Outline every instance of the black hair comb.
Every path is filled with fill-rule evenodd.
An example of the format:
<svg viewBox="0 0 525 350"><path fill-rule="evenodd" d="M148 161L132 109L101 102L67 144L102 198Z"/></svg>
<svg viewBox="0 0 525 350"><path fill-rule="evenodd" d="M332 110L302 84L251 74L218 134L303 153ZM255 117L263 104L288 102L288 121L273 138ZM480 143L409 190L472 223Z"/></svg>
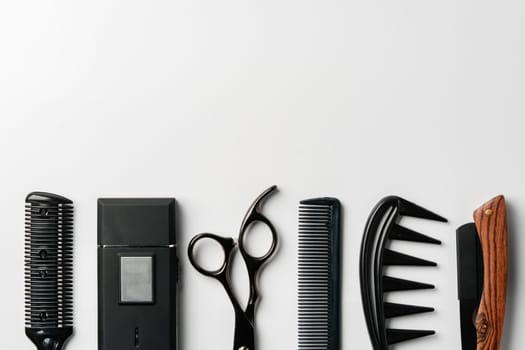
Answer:
<svg viewBox="0 0 525 350"><path fill-rule="evenodd" d="M434 285L396 278L384 275L384 266L391 265L416 266L436 266L436 263L390 250L387 247L387 240L400 240L434 244L441 244L440 241L399 225L398 222L402 216L407 216L443 222L448 220L400 197L392 196L385 198L379 202L370 215L365 230L361 249L360 264L361 293L363 306L368 329L374 350L387 350L389 345L433 334L433 330L424 330L387 329L386 319L407 315L434 311L434 308L390 303L384 301L384 293L404 290L433 289Z"/></svg>
<svg viewBox="0 0 525 350"><path fill-rule="evenodd" d="M299 331L298 342L300 350L340 350L340 226L341 209L340 202L334 198L318 198L301 201L299 211L299 305L298 309L299 325Z"/></svg>
<svg viewBox="0 0 525 350"><path fill-rule="evenodd" d="M39 192L33 192L26 197L25 226L25 318L26 334L39 350L61 350L73 331L73 228L73 205L69 199L54 194Z"/></svg>

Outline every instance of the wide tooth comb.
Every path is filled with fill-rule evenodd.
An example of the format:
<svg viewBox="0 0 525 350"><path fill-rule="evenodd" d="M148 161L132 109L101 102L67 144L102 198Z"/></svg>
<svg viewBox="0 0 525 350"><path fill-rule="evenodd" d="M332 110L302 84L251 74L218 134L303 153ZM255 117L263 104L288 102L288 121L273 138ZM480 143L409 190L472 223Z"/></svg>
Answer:
<svg viewBox="0 0 525 350"><path fill-rule="evenodd" d="M366 226L361 249L360 264L361 290L363 306L368 329L374 350L387 350L389 345L425 336L434 334L434 331L426 330L410 330L388 329L386 325L386 319L408 315L434 311L434 308L390 303L385 302L384 293L409 290L433 289L435 285L396 278L384 275L384 266L392 265L413 266L438 266L434 262L408 255L388 249L388 240L400 240L434 244L442 244L439 240L433 238L399 225L399 221L402 216L408 216L442 222L447 222L445 218L400 197L390 196L379 202L370 215Z"/></svg>
<svg viewBox="0 0 525 350"><path fill-rule="evenodd" d="M388 345L391 345L406 341L415 339L435 334L435 331L429 330L415 330L393 329L387 329L387 337Z"/></svg>
<svg viewBox="0 0 525 350"><path fill-rule="evenodd" d="M410 305L400 304L385 302L384 305L384 310L385 318L391 318L423 313L433 312L435 308Z"/></svg>
<svg viewBox="0 0 525 350"><path fill-rule="evenodd" d="M301 201L299 211L299 243L298 312L299 329L298 334L299 350L340 350L340 286L339 281L340 269L340 204L338 200L333 198L320 198Z"/></svg>
<svg viewBox="0 0 525 350"><path fill-rule="evenodd" d="M436 266L438 265L434 262L411 256L387 249L385 249L383 259L383 265L398 266Z"/></svg>
<svg viewBox="0 0 525 350"><path fill-rule="evenodd" d="M413 242L425 243L441 245L441 241L431 237L422 234L413 230L404 227L397 224L394 224L390 229L388 234L388 238L392 240L412 241Z"/></svg>

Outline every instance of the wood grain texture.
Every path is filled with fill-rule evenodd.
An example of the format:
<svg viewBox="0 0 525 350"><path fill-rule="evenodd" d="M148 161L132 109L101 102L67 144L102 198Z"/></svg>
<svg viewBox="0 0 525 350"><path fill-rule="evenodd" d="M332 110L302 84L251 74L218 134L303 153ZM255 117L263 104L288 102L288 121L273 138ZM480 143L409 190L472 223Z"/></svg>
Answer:
<svg viewBox="0 0 525 350"><path fill-rule="evenodd" d="M477 350L499 350L504 320L507 283L507 254L508 248L507 229L506 208L504 196L498 196L489 201L474 212L474 219L480 240L483 255L484 269L484 275L483 290L479 308L474 320L477 333Z"/></svg>

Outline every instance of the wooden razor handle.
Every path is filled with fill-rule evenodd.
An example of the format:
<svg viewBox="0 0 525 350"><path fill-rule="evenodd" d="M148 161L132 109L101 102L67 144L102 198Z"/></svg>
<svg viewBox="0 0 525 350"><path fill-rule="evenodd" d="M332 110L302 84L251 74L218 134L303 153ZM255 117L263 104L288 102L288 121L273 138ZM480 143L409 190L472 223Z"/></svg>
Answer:
<svg viewBox="0 0 525 350"><path fill-rule="evenodd" d="M477 350L499 350L504 320L507 283L507 253L508 245L505 200L503 196L496 196L474 212L474 220L480 240L484 266L484 277L483 288L479 308L474 318L477 335Z"/></svg>

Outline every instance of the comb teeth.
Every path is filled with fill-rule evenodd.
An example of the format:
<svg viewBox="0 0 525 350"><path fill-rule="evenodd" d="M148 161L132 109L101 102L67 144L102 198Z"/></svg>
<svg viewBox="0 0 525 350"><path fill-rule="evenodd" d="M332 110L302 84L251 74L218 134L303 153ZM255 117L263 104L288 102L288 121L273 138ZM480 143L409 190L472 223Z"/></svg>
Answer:
<svg viewBox="0 0 525 350"><path fill-rule="evenodd" d="M415 330L393 329L387 329L387 335L388 345L391 345L406 341L415 339L435 334L435 331L429 330Z"/></svg>
<svg viewBox="0 0 525 350"><path fill-rule="evenodd" d="M430 289L434 289L435 287L434 285L397 278L387 276L383 276L383 291L386 292L402 291L415 290Z"/></svg>
<svg viewBox="0 0 525 350"><path fill-rule="evenodd" d="M433 262L415 257L387 249L385 249L384 252L383 261L384 265L391 265L412 266L437 266L436 262Z"/></svg>
<svg viewBox="0 0 525 350"><path fill-rule="evenodd" d="M399 203L398 201L398 206L400 215L413 217L430 220L441 222L447 222L447 219L424 208L406 200L402 198L398 197Z"/></svg>
<svg viewBox="0 0 525 350"><path fill-rule="evenodd" d="M399 304L384 302L384 312L386 318L391 318L404 316L423 313L433 312L435 308L418 306Z"/></svg>
<svg viewBox="0 0 525 350"><path fill-rule="evenodd" d="M413 266L438 266L435 262L408 255L388 249L388 240L399 240L433 244L442 244L439 240L433 238L399 225L398 221L403 216L408 216L442 222L446 222L446 219L432 212L413 203L395 196L385 198L375 207L368 220L363 239L360 262L361 290L364 312L373 347L377 350L385 350L392 344L434 334L434 331L426 330L409 330L387 329L385 320L390 318L435 311L433 308L385 302L384 293L402 291L428 289L433 289L435 285L407 280L384 275L384 267L390 265Z"/></svg>
<svg viewBox="0 0 525 350"><path fill-rule="evenodd" d="M440 245L441 241L438 240L415 231L404 227L397 224L394 224L389 231L389 239L394 240L399 240L416 242L434 244Z"/></svg>
<svg viewBox="0 0 525 350"><path fill-rule="evenodd" d="M298 342L300 350L334 350L339 349L339 315L340 311L339 296L339 232L340 204L338 200L333 198L321 198L301 201L299 211L299 271L298 276L299 300L298 309L299 325Z"/></svg>
<svg viewBox="0 0 525 350"><path fill-rule="evenodd" d="M31 193L26 200L25 222L25 323L27 328L54 328L71 327L73 322L73 209L72 202L62 197L45 193Z"/></svg>

